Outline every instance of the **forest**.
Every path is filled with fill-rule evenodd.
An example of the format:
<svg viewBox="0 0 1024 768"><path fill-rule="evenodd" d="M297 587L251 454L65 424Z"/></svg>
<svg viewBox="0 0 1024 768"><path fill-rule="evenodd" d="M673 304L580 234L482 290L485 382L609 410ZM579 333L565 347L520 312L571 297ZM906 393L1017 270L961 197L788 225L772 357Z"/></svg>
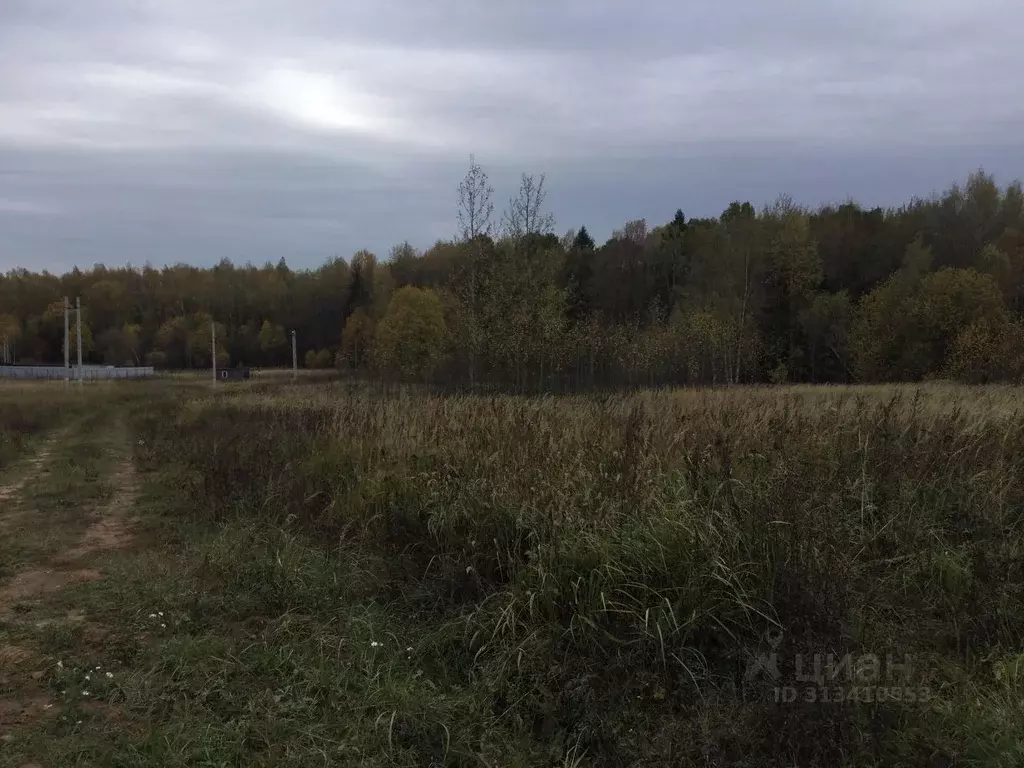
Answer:
<svg viewBox="0 0 1024 768"><path fill-rule="evenodd" d="M150 364L162 369L204 368L211 364L211 322L216 328L218 365L290 366L292 330L296 331L301 364L393 381L409 380L462 389L549 391L647 386L801 382L886 382L949 378L974 383L1019 380L1024 372L1024 196L1020 181L1002 188L983 170L929 199L915 199L896 209L865 208L852 201L807 209L784 196L761 208L735 201L716 218L688 218L680 210L664 225L629 220L602 245L583 226L559 236L546 205L545 178L523 174L518 192L498 212L485 170L474 160L453 198L454 236L422 251L407 243L395 246L385 260L364 249L311 270L293 270L285 262L237 265L225 260L208 269L187 265L78 269L62 275L17 268L0 277L0 341L5 363L59 363L63 358L63 297L82 301L82 347L86 362L116 365Z"/></svg>

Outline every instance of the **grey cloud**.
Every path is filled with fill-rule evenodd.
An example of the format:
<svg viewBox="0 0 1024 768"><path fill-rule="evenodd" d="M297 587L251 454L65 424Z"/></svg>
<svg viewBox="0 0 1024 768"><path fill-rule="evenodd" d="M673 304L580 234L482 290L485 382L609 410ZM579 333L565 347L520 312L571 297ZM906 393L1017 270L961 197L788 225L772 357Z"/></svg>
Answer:
<svg viewBox="0 0 1024 768"><path fill-rule="evenodd" d="M368 245L378 251L406 238L423 247L454 230L454 190L471 151L491 170L501 205L520 170L548 172L552 206L564 228L584 223L604 235L627 218L666 219L678 205L695 215L715 214L734 197L762 203L782 191L808 203L855 196L867 204L889 204L932 192L983 164L1005 181L1024 173L1024 107L1014 96L1024 57L1017 39L1024 7L1012 0L985 0L969 5L946 0L766 3L748 0L684 6L667 0L488 3L464 0L321 3L307 0L134 1L7 0L0 5L0 267L140 262L288 259L301 267Z"/></svg>

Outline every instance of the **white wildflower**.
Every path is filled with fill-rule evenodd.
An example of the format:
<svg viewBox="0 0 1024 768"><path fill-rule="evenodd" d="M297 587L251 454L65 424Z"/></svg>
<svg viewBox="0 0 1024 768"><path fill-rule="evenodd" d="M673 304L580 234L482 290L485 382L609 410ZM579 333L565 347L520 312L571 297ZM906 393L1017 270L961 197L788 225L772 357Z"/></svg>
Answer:
<svg viewBox="0 0 1024 768"><path fill-rule="evenodd" d="M83 690L82 692L82 696L84 697L88 697L90 694L91 693L87 690Z"/></svg>
<svg viewBox="0 0 1024 768"><path fill-rule="evenodd" d="M157 618L157 615L154 613L150 613L152 614L149 614L148 618L153 619Z"/></svg>
<svg viewBox="0 0 1024 768"><path fill-rule="evenodd" d="M92 680L91 679L91 676L88 674L85 675L85 680L88 681Z"/></svg>
<svg viewBox="0 0 1024 768"><path fill-rule="evenodd" d="M161 628L166 628L166 624L165 623L161 623Z"/></svg>
<svg viewBox="0 0 1024 768"><path fill-rule="evenodd" d="M112 679L114 674L108 671L105 674L108 679Z"/></svg>

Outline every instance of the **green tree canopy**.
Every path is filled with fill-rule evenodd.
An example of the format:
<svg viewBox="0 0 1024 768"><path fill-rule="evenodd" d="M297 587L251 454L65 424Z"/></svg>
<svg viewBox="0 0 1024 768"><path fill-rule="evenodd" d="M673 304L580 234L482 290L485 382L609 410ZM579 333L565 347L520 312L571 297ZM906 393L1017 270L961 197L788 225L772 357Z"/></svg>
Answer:
<svg viewBox="0 0 1024 768"><path fill-rule="evenodd" d="M899 272L865 297L860 306L851 341L857 373L864 380L918 380L947 368L948 358L960 334L977 322L1000 328L1008 320L999 286L992 277L970 269L945 268L918 278L916 273Z"/></svg>
<svg viewBox="0 0 1024 768"><path fill-rule="evenodd" d="M349 316L341 335L341 346L339 352L343 361L350 367L354 369L363 368L369 361L374 339L374 322L368 313L362 308L358 308Z"/></svg>
<svg viewBox="0 0 1024 768"><path fill-rule="evenodd" d="M438 368L444 357L447 332L442 304L438 295L432 290L406 286L395 293L382 320L377 327L374 354L377 367L383 370L395 372L406 378L427 378Z"/></svg>

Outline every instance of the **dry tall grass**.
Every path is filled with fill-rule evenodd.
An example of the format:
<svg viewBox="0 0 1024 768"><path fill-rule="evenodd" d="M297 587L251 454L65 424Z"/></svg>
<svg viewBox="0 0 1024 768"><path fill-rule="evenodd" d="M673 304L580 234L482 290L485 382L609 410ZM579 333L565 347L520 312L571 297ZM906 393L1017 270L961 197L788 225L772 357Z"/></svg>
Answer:
<svg viewBox="0 0 1024 768"><path fill-rule="evenodd" d="M439 718L444 724L446 750L492 764L749 764L1018 764L1024 723L1024 635L1024 398L1013 388L967 389L938 383L922 387L766 388L648 392L610 397L438 397L407 392L385 397L343 385L192 400L181 414L154 412L142 418L144 466L172 468L196 518L223 522L256 519L333 551L334 573L351 580L347 600L382 610L421 633L431 658L432 688L413 682L399 695L381 693L380 707L411 763L436 758ZM913 658L912 671L900 668L902 699L870 700L780 702L780 688L809 689L802 663L816 655ZM778 653L779 677L750 674L751 662Z"/></svg>

